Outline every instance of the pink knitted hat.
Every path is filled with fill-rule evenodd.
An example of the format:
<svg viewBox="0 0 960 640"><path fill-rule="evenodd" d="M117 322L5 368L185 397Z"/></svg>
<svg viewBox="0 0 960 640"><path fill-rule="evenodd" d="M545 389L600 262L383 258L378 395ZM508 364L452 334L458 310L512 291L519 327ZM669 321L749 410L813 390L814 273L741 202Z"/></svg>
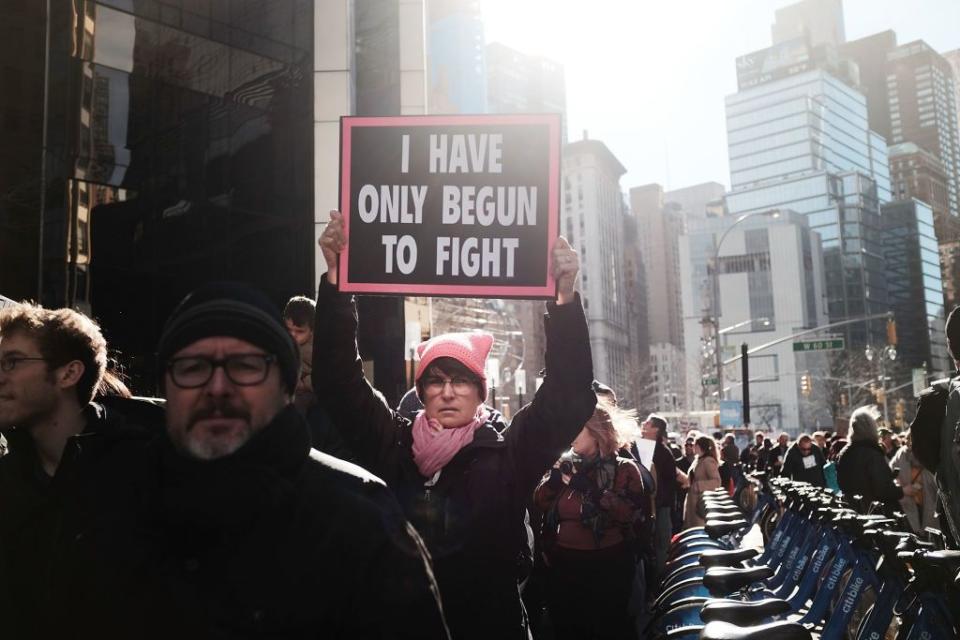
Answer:
<svg viewBox="0 0 960 640"><path fill-rule="evenodd" d="M493 336L485 332L472 332L468 333L450 333L437 336L421 343L417 347L417 352L420 358L415 376L418 381L432 362L439 358L448 357L456 360L478 376L481 380L486 381L485 364L493 342Z"/></svg>

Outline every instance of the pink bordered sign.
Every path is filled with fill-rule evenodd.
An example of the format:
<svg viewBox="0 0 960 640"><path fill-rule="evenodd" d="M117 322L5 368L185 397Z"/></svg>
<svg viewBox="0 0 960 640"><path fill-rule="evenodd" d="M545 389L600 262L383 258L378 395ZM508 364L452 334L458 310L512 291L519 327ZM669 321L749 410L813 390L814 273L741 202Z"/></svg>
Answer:
<svg viewBox="0 0 960 640"><path fill-rule="evenodd" d="M344 292L462 297L553 298L556 287L549 270L550 249L559 232L560 114L528 115L345 117L341 119L340 207L349 239L338 265L339 289Z"/></svg>

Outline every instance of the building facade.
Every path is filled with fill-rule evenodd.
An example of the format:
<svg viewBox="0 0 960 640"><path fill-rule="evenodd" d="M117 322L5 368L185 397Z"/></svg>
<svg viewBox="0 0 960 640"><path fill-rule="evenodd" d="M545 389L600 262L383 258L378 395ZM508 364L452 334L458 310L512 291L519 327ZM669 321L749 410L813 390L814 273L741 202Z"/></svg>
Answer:
<svg viewBox="0 0 960 640"><path fill-rule="evenodd" d="M719 324L721 338L721 358L724 362L738 355L743 342L751 349L827 322L824 306L824 274L819 235L810 228L807 216L786 210L776 210L741 220L727 216L688 223L686 234L680 238L680 252L688 408L705 409L716 408L716 363L713 323ZM795 353L790 340L749 356L751 421L754 426L796 433L832 424L824 391L818 388L810 399L801 395L800 374L825 375L828 362L822 353ZM743 400L740 362L723 366L724 400ZM712 298L716 286L717 300Z"/></svg>
<svg viewBox="0 0 960 640"><path fill-rule="evenodd" d="M138 393L155 394L158 370L152 354L167 316L185 294L207 281L244 280L265 291L280 308L294 294L312 295L324 263L314 248L328 211L337 205L340 115L424 112L423 0L325 2L294 0L160 4L152 1L86 0L71 3L29 3L18 3L19 10L5 13L3 48L5 68L15 68L19 91L3 91L4 122L21 130L14 146L0 147L0 175L3 191L17 206L0 208L0 290L8 297L82 309L98 319ZM402 309L394 308L360 337L365 357L377 363L378 385L392 396L402 383L390 379L390 362L402 359ZM400 326L395 355L389 352L395 326ZM43 45L49 27L49 48Z"/></svg>
<svg viewBox="0 0 960 640"><path fill-rule="evenodd" d="M889 282L888 289L889 301L897 322L897 358L904 368L923 368L936 377L949 376L953 369L948 354L944 332L945 313L943 288L940 269L939 249L935 232L933 212L930 206L917 199L895 201L882 206L882 219L884 227L884 248Z"/></svg>
<svg viewBox="0 0 960 640"><path fill-rule="evenodd" d="M436 114L470 114L485 113L487 105L485 48L484 28L479 0L426 0L428 91L429 112Z"/></svg>
<svg viewBox="0 0 960 640"><path fill-rule="evenodd" d="M637 226L638 249L644 274L645 294L640 311L643 315L649 352L650 391L646 396L651 410L674 411L685 396L683 368L683 332L680 287L679 238L683 232L683 215L678 204L665 202L664 190L660 184L649 184L629 189L630 213Z"/></svg>
<svg viewBox="0 0 960 640"><path fill-rule="evenodd" d="M561 127L563 144L567 142L565 77L563 65L544 57L528 55L499 43L490 43L486 49L487 81L487 104L490 113L562 113Z"/></svg>
<svg viewBox="0 0 960 640"><path fill-rule="evenodd" d="M624 221L625 213L618 179L627 171L604 144L596 140L584 139L564 146L561 232L579 253L581 262L580 289L589 327L595 378L613 387L629 407L633 402L630 379L628 325L626 314L626 293L623 279L624 267Z"/></svg>
<svg viewBox="0 0 960 640"><path fill-rule="evenodd" d="M871 125L893 145L910 142L935 155L942 163L947 175L949 216L960 216L960 201L958 197L958 172L960 168L960 139L958 135L956 94L957 88L950 62L921 40L899 45L893 32L888 31L846 44L842 51L857 63L868 100Z"/></svg>
<svg viewBox="0 0 960 640"><path fill-rule="evenodd" d="M783 207L807 216L810 228L818 233L822 241L826 275L827 312L831 323L886 311L887 305L879 204L890 200L890 180L885 139L868 128L866 101L861 93L826 70L816 68L755 85L727 98L727 122L732 188L725 201L731 216ZM864 345L878 339L883 326L867 323L844 326L843 332L851 346Z"/></svg>

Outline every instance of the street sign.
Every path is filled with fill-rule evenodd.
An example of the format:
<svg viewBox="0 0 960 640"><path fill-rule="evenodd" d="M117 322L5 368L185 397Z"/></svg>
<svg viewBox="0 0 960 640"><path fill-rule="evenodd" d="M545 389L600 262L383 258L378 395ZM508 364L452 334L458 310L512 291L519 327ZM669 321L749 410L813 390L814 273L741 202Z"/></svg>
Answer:
<svg viewBox="0 0 960 640"><path fill-rule="evenodd" d="M721 426L739 427L743 424L742 415L742 402L738 400L722 400L720 403L720 422Z"/></svg>
<svg viewBox="0 0 960 640"><path fill-rule="evenodd" d="M800 340L793 343L793 352L822 351L845 350L845 339L841 337L837 338L810 340Z"/></svg>
<svg viewBox="0 0 960 640"><path fill-rule="evenodd" d="M718 384L718 379L715 377L704 377L702 380L702 386L712 386Z"/></svg>

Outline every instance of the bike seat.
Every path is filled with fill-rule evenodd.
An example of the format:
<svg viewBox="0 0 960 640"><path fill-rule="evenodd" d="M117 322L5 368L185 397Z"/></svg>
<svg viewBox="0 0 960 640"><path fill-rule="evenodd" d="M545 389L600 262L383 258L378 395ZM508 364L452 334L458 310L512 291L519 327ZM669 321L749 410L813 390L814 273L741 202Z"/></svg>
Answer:
<svg viewBox="0 0 960 640"><path fill-rule="evenodd" d="M708 520L728 522L743 519L742 513L738 511L716 511L711 508L707 508Z"/></svg>
<svg viewBox="0 0 960 640"><path fill-rule="evenodd" d="M762 566L746 568L712 567L707 569L702 582L712 595L723 597L756 582L761 581L774 575L774 571L770 566Z"/></svg>
<svg viewBox="0 0 960 640"><path fill-rule="evenodd" d="M723 550L709 550L704 552L700 555L699 562L702 567L724 566L733 566L758 555L758 551L750 547L745 549Z"/></svg>
<svg viewBox="0 0 960 640"><path fill-rule="evenodd" d="M793 622L776 622L757 626L743 627L737 626L721 621L714 621L707 624L701 632L700 639L705 640L811 640L810 632L801 624Z"/></svg>
<svg viewBox="0 0 960 640"><path fill-rule="evenodd" d="M747 526L748 522L744 519L740 519L732 521L711 520L707 520L704 528L707 534L712 538L718 538L730 533L737 531Z"/></svg>
<svg viewBox="0 0 960 640"><path fill-rule="evenodd" d="M924 553L918 560L928 565L940 569L952 575L960 571L960 551L954 550L941 550Z"/></svg>
<svg viewBox="0 0 960 640"><path fill-rule="evenodd" d="M700 613L701 618L704 622L721 621L741 626L745 626L763 621L763 619L789 612L792 608L786 600L770 598L757 601L744 602L724 599L708 600Z"/></svg>

